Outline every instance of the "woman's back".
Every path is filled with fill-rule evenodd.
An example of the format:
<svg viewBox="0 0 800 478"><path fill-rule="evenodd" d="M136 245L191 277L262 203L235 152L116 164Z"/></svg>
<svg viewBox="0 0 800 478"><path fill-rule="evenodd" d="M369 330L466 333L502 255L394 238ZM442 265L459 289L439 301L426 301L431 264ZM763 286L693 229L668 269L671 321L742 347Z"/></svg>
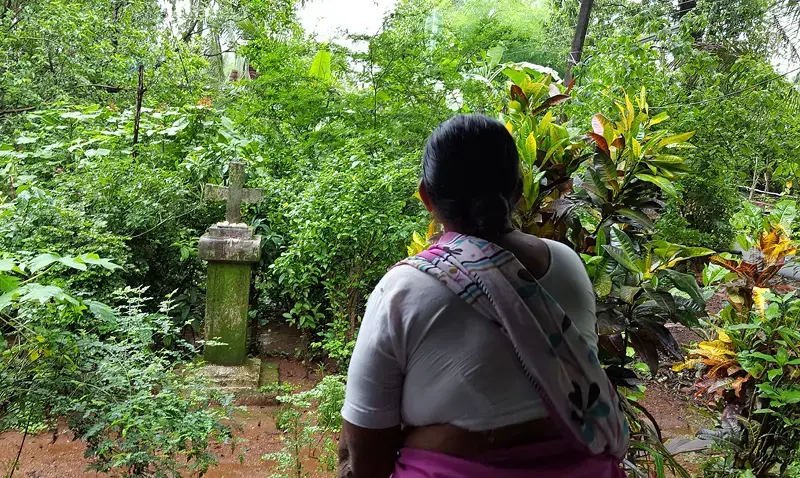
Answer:
<svg viewBox="0 0 800 478"><path fill-rule="evenodd" d="M371 313L364 318L357 346L350 366L347 397L343 414L349 422L365 427L382 427L391 413L407 425L416 427L435 424L450 424L468 430L485 431L546 417L548 413L541 399L528 380L509 340L492 320L485 317L432 276L410 267L398 267L389 272L374 291L368 309ZM590 347L596 347L594 292L580 258L564 244L546 240L545 255L549 250L549 266L539 278L539 282L565 311ZM401 396L386 395L382 404L368 399L374 395L370 388L379 378L372 374L384 375L391 366L403 390ZM515 240L540 241L535 237L522 235Z"/></svg>
<svg viewBox="0 0 800 478"><path fill-rule="evenodd" d="M409 478L581 477L618 478L621 474L618 464L627 447L627 432L617 396L597 358L593 289L579 257L565 246L514 231L512 210L522 196L523 183L516 143L502 123L483 116L457 116L436 128L425 147L418 195L445 231L423 252L400 262L378 285L369 300L349 371L340 444L340 477Z"/></svg>

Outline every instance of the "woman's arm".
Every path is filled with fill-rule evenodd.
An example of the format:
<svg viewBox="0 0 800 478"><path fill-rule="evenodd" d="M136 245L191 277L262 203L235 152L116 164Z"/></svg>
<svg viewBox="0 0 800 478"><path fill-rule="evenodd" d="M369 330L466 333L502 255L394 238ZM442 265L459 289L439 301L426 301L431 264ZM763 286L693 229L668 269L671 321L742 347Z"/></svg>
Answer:
<svg viewBox="0 0 800 478"><path fill-rule="evenodd" d="M401 428L401 403L406 359L403 326L408 294L405 273L415 271L409 267L394 269L387 274L374 290L369 299L349 367L344 406L342 410L343 424L339 445L339 477L372 478L387 478L391 475L398 452L402 445Z"/></svg>
<svg viewBox="0 0 800 478"><path fill-rule="evenodd" d="M344 420L338 447L339 464L338 469L338 478L389 478L393 472L397 453L402 445L401 426L396 426L385 429L369 429L356 426Z"/></svg>

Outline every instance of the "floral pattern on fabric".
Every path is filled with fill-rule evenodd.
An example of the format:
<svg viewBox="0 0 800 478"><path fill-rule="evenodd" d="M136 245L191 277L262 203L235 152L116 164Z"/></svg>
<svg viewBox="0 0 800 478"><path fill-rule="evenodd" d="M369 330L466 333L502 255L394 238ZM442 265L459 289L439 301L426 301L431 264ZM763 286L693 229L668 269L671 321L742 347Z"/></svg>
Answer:
<svg viewBox="0 0 800 478"><path fill-rule="evenodd" d="M563 310L522 264L511 253L488 241L455 233L445 233L427 250L398 264L412 266L435 277L452 291L498 325L512 343L523 368L565 437L596 455L606 453L621 459L627 450L629 433L617 394L597 359L597 351L589 347Z"/></svg>

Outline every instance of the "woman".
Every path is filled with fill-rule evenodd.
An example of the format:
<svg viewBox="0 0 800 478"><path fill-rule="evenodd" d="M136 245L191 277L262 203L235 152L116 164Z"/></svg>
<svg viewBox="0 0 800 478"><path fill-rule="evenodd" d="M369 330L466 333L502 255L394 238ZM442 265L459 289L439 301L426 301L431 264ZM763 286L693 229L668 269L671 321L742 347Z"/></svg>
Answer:
<svg viewBox="0 0 800 478"><path fill-rule="evenodd" d="M413 478L576 477L610 478L625 477L618 465L627 448L627 427L617 397L598 362L594 291L580 259L568 246L513 230L510 215L522 188L517 150L512 137L500 122L483 116L456 116L435 129L426 145L419 193L426 207L444 227L445 233L426 251L397 265L384 276L370 297L349 370L340 443L340 475L361 478Z"/></svg>

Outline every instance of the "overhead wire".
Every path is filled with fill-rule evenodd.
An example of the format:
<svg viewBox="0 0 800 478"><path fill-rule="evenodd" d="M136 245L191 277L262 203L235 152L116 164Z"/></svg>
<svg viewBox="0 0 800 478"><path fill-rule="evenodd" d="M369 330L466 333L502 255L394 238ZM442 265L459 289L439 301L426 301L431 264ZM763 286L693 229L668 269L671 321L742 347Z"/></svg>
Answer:
<svg viewBox="0 0 800 478"><path fill-rule="evenodd" d="M658 106L651 106L650 109L664 109L702 105L710 102L719 101L731 97L739 95L748 91L752 91L755 87L770 83L779 79L786 77L792 73L800 71L800 66L784 73L776 75L772 77L752 84L735 91L715 97L698 101L686 103L676 103Z"/></svg>

